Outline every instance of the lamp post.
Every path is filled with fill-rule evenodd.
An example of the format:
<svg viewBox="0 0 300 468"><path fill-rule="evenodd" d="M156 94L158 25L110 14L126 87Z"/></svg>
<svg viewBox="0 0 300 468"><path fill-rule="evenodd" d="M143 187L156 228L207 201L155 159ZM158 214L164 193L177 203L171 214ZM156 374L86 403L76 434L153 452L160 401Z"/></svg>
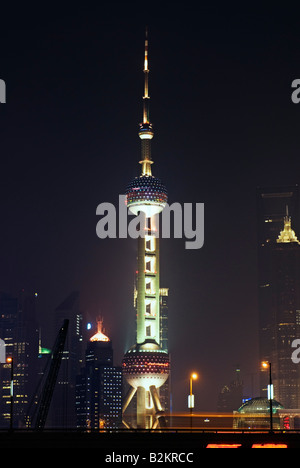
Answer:
<svg viewBox="0 0 300 468"><path fill-rule="evenodd" d="M271 362L263 362L261 366L265 369L269 368L269 379L268 392L268 396L270 408L270 432L273 432L273 416L272 401L274 396L273 393L272 375L271 368Z"/></svg>
<svg viewBox="0 0 300 468"><path fill-rule="evenodd" d="M190 410L190 426L192 430L192 416L194 405L194 396L192 390L192 383L194 379L195 381L198 377L197 373L194 372L190 374L189 385L190 391L188 397L188 407Z"/></svg>
<svg viewBox="0 0 300 468"><path fill-rule="evenodd" d="M9 365L10 364L11 371L10 380L10 430L14 429L13 428L13 357L7 357L6 361Z"/></svg>

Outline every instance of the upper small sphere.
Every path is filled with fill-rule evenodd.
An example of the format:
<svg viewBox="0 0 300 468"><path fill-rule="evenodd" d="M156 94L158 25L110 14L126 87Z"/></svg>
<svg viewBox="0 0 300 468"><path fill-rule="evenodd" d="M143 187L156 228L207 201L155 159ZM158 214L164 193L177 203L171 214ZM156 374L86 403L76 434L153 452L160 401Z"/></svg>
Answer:
<svg viewBox="0 0 300 468"><path fill-rule="evenodd" d="M152 128L152 125L149 123L144 123L140 125L139 135L140 139L152 139L154 135Z"/></svg>

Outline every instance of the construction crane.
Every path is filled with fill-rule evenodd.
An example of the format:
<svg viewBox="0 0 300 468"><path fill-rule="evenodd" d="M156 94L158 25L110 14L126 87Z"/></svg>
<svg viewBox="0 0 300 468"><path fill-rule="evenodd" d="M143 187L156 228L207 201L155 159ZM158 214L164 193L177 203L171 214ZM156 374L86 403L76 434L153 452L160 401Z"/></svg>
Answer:
<svg viewBox="0 0 300 468"><path fill-rule="evenodd" d="M62 326L59 331L57 336L51 356L51 362L48 374L42 392L35 424L35 430L42 431L45 425L55 386L58 374L60 367L69 324L69 320L65 319Z"/></svg>

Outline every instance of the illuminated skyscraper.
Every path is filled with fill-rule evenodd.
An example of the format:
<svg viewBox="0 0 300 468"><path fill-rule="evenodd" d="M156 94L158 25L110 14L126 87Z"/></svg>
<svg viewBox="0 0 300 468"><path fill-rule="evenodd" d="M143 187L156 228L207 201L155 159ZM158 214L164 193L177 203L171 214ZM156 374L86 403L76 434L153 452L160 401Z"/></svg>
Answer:
<svg viewBox="0 0 300 468"><path fill-rule="evenodd" d="M270 281L270 290L272 294L272 303L274 316L273 325L274 329L273 334L274 347L272 351L272 356L271 360L275 398L286 408L299 408L300 400L300 379L299 366L292 361L291 356L293 350L292 343L294 339L299 338L300 298L300 242L297 238L294 231L291 226L291 217L286 214L283 227L277 238L276 243L272 250L271 259L272 259Z"/></svg>
<svg viewBox="0 0 300 468"><path fill-rule="evenodd" d="M299 408L300 400L300 382L299 365L294 364L291 358L293 349L291 345L294 339L299 338L300 312L300 243L296 235L299 217L298 208L298 186L275 189L261 190L258 197L259 217L258 256L260 340L260 360L272 362L272 378L274 386L274 397L286 408ZM268 372L262 372L260 382L261 396L266 396L267 385L269 379Z"/></svg>
<svg viewBox="0 0 300 468"><path fill-rule="evenodd" d="M36 305L37 295L27 295L23 289L17 297L14 297L9 294L2 292L0 294L0 337L4 340L5 344L6 356L13 358L14 364L14 396L13 427L24 426L28 424L27 412L29 404L37 384L38 354L38 327L36 319ZM0 364L0 427L8 426L10 421L10 396L11 364L4 363Z"/></svg>
<svg viewBox="0 0 300 468"><path fill-rule="evenodd" d="M146 31L144 65L143 119L139 129L139 137L141 141L141 175L134 178L127 188L126 193L127 206L135 216L141 212L145 214L145 225L141 235L138 239L138 259L136 297L137 328L136 339L136 344L128 350L123 359L123 374L130 385L130 389L124 402L123 413L136 393L136 426L142 428L152 428L165 423L158 389L167 381L169 374L169 355L161 346L160 296L159 279L159 243L158 230L156 224L156 215L162 211L167 202L167 190L160 180L152 175L151 141L154 135L149 118L149 94L148 79L149 75L148 60L148 37Z"/></svg>
<svg viewBox="0 0 300 468"><path fill-rule="evenodd" d="M85 365L76 379L76 407L77 427L98 430L102 428L118 428L122 420L122 371L121 367L113 366L113 349L111 340L104 333L102 326L102 320L98 320L98 326L97 333L92 336L87 344L85 359Z"/></svg>

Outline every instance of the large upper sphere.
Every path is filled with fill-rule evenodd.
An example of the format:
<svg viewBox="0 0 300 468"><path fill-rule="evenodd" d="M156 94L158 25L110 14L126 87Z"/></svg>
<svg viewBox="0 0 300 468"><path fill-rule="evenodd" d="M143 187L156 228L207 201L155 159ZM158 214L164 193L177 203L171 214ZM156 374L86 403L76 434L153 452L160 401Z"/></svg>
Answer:
<svg viewBox="0 0 300 468"><path fill-rule="evenodd" d="M150 217L161 212L167 203L167 192L166 188L159 179L153 176L144 175L135 178L127 187L125 192L127 205L132 213L136 215L141 211L145 213L146 217Z"/></svg>

